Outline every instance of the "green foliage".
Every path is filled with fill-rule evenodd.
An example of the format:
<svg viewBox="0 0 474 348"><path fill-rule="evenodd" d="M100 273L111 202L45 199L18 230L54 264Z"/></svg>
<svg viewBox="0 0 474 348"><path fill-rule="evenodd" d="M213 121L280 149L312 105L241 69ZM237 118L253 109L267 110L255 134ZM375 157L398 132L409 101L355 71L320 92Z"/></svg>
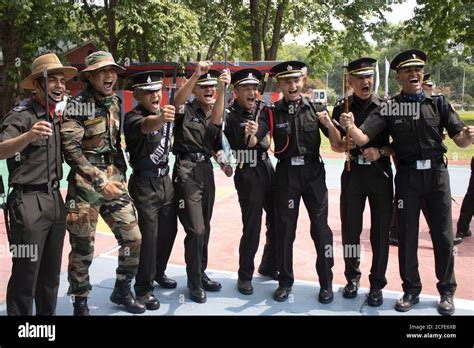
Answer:
<svg viewBox="0 0 474 348"><path fill-rule="evenodd" d="M408 21L404 27L404 31L413 34L411 42L415 46L428 51L433 58L439 59L445 55L448 50L455 48L465 56L472 56L474 45L474 27L473 29L474 9L473 2L469 0L417 0L418 5L415 9L415 14L414 18Z"/></svg>

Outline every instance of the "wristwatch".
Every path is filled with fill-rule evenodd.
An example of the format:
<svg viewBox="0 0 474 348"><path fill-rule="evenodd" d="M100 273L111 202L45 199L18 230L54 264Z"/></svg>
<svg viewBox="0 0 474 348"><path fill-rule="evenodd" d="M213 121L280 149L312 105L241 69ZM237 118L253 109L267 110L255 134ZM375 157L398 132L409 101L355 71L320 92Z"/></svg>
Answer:
<svg viewBox="0 0 474 348"><path fill-rule="evenodd" d="M386 153L383 147L381 147L378 149L381 157L385 157L386 155Z"/></svg>

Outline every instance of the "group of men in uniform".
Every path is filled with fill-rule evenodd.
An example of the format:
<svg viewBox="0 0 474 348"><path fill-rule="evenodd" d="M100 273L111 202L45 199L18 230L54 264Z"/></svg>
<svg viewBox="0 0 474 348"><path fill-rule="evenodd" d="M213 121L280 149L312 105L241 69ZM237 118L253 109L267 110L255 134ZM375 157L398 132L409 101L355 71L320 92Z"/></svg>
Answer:
<svg viewBox="0 0 474 348"><path fill-rule="evenodd" d="M417 257L419 213L423 201L435 252L435 265L441 299L438 308L442 315L454 314L455 283L450 188L442 136L444 128L458 146L465 147L474 141L474 127L467 127L444 97L425 92L421 89L426 55L419 50L410 50L396 55L391 65L403 90L388 102L372 93L374 59L365 57L349 63L348 72L353 95L347 99L349 112L344 112L344 101L336 103L331 120L326 107L302 95L307 67L303 62L289 61L275 65L270 71L283 97L273 105L261 105L257 89L263 75L256 69L242 69L233 74L211 70L211 62L199 62L193 74L179 90L171 105L161 106L164 73L159 71L140 72L128 78L138 105L121 120L121 100L113 93L118 77L125 69L116 63L110 53L101 51L90 54L80 75L86 86L81 93L68 101L63 113L57 106L65 96L65 83L77 74L76 68L63 66L54 54L41 55L33 62L31 75L22 81L22 88L35 89L36 95L28 104L14 108L4 119L0 131L0 158L7 158L11 191L7 207L11 219L10 244L39 245L38 260L14 258L7 294L8 315L31 315L33 299L39 316L55 314L64 232L67 227L71 246L68 269L68 277L75 315L89 315L87 298L91 289L89 269L93 259L95 234L99 214L110 227L120 247L115 285L110 300L132 313L159 309L160 303L153 293L155 280L162 288L176 288L176 282L166 276L165 271L176 235L178 217L185 230L185 258L190 298L200 304L207 300L206 291L219 291L222 284L209 278L206 272L215 186L211 158L221 151L223 132L233 150L239 153L254 151L256 155L239 158L234 180L241 208L243 229L239 249L238 291L248 296L253 293L254 258L258 248L263 210L266 214L266 243L258 272L279 281L273 297L277 301L287 301L293 286L293 249L301 198L306 206L311 223L310 232L317 252L316 267L320 285L318 300L325 305L334 299L332 287L334 256L333 235L328 223L328 199L324 163L320 155L320 130L330 140L331 148L337 152L347 151L345 138L350 136L350 165L341 175L341 215L346 283L342 295L349 299L357 296L361 274L359 266L363 211L367 197L371 208L370 239L373 255L367 304L379 307L383 302L382 290L385 286L393 192L390 155L397 154L397 166L395 203L399 220L399 259L404 295L396 304L397 311L408 311L417 303L421 287ZM65 206L59 191L59 182L62 177L62 154L71 168ZM395 103L409 103L417 113L386 114ZM134 170L126 187L127 166L121 142L122 130L130 156L130 166ZM226 87L233 84L235 101L225 110ZM176 158L171 180L168 161L171 150ZM274 170L268 151L272 151L278 162ZM131 290L131 282L135 278L135 296ZM257 158L252 164L244 159Z"/></svg>

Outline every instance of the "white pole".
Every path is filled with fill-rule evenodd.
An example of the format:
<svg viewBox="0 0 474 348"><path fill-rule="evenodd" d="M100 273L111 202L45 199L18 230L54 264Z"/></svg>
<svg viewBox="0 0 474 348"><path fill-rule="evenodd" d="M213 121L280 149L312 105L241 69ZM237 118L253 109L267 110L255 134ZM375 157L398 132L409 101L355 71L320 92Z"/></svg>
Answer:
<svg viewBox="0 0 474 348"><path fill-rule="evenodd" d="M464 110L464 101L465 85L465 68L463 65L463 74L462 87L462 91L461 108L463 112Z"/></svg>

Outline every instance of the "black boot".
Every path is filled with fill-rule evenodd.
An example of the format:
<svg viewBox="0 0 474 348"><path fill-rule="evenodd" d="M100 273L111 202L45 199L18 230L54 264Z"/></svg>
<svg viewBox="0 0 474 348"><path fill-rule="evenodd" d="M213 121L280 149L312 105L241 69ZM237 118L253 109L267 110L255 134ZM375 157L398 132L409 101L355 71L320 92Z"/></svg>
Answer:
<svg viewBox="0 0 474 348"><path fill-rule="evenodd" d="M111 302L116 304L125 306L126 311L130 313L137 314L144 313L146 310L146 306L143 304L137 301L131 291L131 280L116 280L115 286L113 291L110 297Z"/></svg>
<svg viewBox="0 0 474 348"><path fill-rule="evenodd" d="M75 316L89 316L89 309L87 303L87 297L82 297L74 296L73 299L73 305L74 309L73 314Z"/></svg>

